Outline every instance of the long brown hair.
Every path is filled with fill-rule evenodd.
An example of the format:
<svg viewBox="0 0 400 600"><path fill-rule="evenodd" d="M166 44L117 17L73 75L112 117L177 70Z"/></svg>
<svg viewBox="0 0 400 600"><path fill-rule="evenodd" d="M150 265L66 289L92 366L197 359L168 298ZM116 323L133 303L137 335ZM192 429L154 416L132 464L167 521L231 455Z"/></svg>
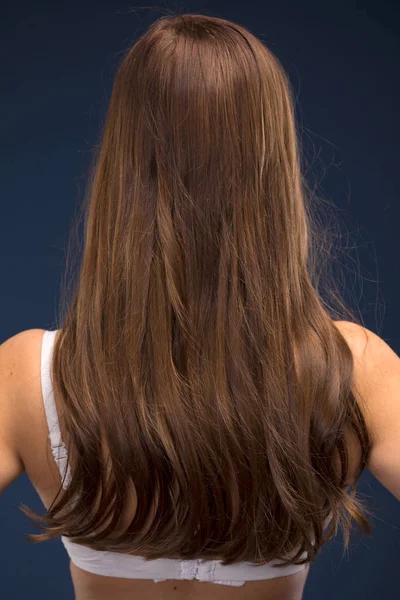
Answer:
<svg viewBox="0 0 400 600"><path fill-rule="evenodd" d="M197 14L169 14L158 18L125 54L118 69L101 139L95 152L85 203L84 251L75 282L67 290L54 348L52 379L72 472L70 487L61 490L43 518L23 506L23 511L45 524L46 533L28 536L30 541L43 541L61 534L94 549L139 554L146 557L218 558L225 564L246 560L257 564L279 558L286 564L309 562L343 525L347 547L352 517L369 534L371 529L363 511L369 512L355 496L355 487L370 455L371 440L353 391L353 356L334 319L357 316L344 305L332 279L325 299L320 284L332 237L318 214L316 198L303 176L293 90L283 66L265 44L246 28L225 19ZM119 518L133 484L138 508L128 527L118 531ZM348 481L348 442L351 436L358 444L361 458L356 481ZM331 512L332 521L324 533L324 522Z"/></svg>

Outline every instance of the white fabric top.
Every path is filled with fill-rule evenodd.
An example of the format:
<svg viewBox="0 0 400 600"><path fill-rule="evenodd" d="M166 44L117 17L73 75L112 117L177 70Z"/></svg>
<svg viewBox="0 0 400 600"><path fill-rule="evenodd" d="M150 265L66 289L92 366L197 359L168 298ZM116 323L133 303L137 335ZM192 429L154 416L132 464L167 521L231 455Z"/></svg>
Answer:
<svg viewBox="0 0 400 600"><path fill-rule="evenodd" d="M71 561L78 567L86 571L101 575L121 578L142 579L152 579L156 582L171 579L187 579L226 585L241 586L248 580L262 580L285 576L295 573L304 569L308 565L292 565L280 568L274 568L283 561L276 560L257 567L247 562L241 562L230 565L222 565L220 560L183 560L163 558L147 561L143 557L104 551L94 550L70 541L66 536L60 536ZM41 376L43 400L49 431L49 435L53 456L61 474L64 490L68 487L71 476L70 467L67 468L67 449L62 441L50 372L54 340L57 330L53 331L46 330L43 337L41 359ZM302 557L306 556L305 552Z"/></svg>

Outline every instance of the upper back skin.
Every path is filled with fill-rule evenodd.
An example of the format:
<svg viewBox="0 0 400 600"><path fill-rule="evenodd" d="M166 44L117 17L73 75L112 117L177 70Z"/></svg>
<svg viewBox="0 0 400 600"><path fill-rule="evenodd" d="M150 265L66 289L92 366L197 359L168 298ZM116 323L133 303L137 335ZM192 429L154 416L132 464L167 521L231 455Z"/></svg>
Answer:
<svg viewBox="0 0 400 600"><path fill-rule="evenodd" d="M236 587L193 581L170 580L156 583L152 580L124 579L100 576L81 570L70 562L71 575L74 586L76 600L131 600L135 599L168 600L203 600L210 598L217 600L301 600L309 568L292 575L267 580L246 582L242 587ZM32 328L21 359L18 396L21 400L22 405L19 422L19 452L28 476L47 510L61 485L60 475L52 456L42 396L40 367L41 347L44 330ZM129 498L121 522L130 521L135 511L133 500ZM356 449L350 447L350 474L357 467L358 459ZM351 334L346 327L347 322L336 322L345 337ZM47 565L43 565L44 572Z"/></svg>

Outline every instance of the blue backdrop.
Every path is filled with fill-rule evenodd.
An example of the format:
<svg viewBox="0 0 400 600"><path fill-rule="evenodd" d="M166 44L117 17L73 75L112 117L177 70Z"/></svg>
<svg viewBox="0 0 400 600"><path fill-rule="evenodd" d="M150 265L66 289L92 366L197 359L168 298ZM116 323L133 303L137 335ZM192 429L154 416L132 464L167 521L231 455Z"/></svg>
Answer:
<svg viewBox="0 0 400 600"><path fill-rule="evenodd" d="M78 203L82 200L89 159L110 94L114 74L124 49L162 13L131 8L129 2L90 0L59 3L17 1L10 3L1 23L2 54L0 219L1 295L1 342L21 330L38 327L51 330L55 320L68 231ZM320 193L340 207L340 215L351 234L352 256L359 264L349 262L349 287L355 282L351 270L360 271L355 293L367 327L381 335L399 355L400 351L400 322L396 308L399 296L399 200L398 189L400 122L399 63L400 29L396 3L347 0L333 3L291 0L242 2L215 0L211 2L160 2L159 7L188 12L202 12L240 22L263 40L281 60L297 92L298 115L304 130L307 161L312 165L307 179L318 183ZM397 563L400 540L400 504L366 470L358 490L375 513L372 539L353 534L349 555L342 560L342 540L340 536L325 547L310 571L303 600L390 600L398 597ZM37 531L17 507L22 501L40 513L43 505L24 474L0 497L0 524L2 539L0 554L0 595L3 600L46 599L72 600L73 592L66 554L59 540L34 545L24 541L24 534Z"/></svg>

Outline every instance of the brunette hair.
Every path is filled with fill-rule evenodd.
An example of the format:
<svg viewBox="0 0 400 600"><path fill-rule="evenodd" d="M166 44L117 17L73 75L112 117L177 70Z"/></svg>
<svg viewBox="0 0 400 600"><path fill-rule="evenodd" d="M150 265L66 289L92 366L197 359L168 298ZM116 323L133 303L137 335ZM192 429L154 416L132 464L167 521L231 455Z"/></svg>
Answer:
<svg viewBox="0 0 400 600"><path fill-rule="evenodd" d="M360 320L342 301L335 278L328 273L333 237L318 213L318 199L303 175L293 92L283 66L262 41L243 26L221 18L197 14L167 14L157 19L126 53L117 71L100 144L94 154L84 205L84 250L75 282L66 289L55 342L51 375L72 475L69 487L60 491L43 518L23 506L23 512L45 524L46 533L28 536L29 541L43 541L61 535L94 549L139 554L148 559L163 557L219 559L226 565L240 560L259 564L281 558L284 565L313 561L321 548L343 526L347 549L352 518L368 533L372 532L362 503L354 491L369 456L372 441L353 391L353 355L334 320L345 318ZM356 480L348 480L349 438L355 440L361 452ZM129 525L121 529L119 519L132 488L137 500L137 510ZM329 282L325 299L321 284L323 272ZM332 514L330 525L324 531L324 521Z"/></svg>

